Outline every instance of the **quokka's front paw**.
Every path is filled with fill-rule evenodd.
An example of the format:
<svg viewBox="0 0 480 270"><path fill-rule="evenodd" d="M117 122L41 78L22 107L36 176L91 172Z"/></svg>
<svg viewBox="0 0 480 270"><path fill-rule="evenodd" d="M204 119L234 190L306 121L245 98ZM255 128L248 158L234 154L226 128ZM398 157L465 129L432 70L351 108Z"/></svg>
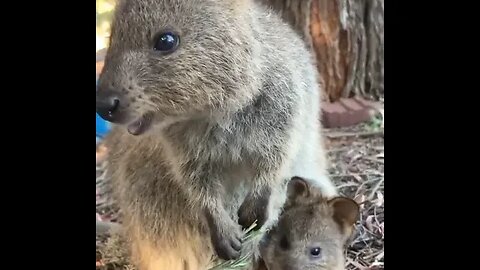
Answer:
<svg viewBox="0 0 480 270"><path fill-rule="evenodd" d="M269 195L263 196L259 196L255 197L250 194L245 199L238 211L238 216L239 218L238 223L242 226L243 230L249 228L256 220L256 226L253 230L257 230L263 226L266 221L268 217L268 210L267 210L269 199Z"/></svg>
<svg viewBox="0 0 480 270"><path fill-rule="evenodd" d="M212 244L217 254L221 259L226 260L233 260L238 259L241 253L243 233L239 225L229 218L229 220L215 220L212 216L208 214L207 219L210 230Z"/></svg>

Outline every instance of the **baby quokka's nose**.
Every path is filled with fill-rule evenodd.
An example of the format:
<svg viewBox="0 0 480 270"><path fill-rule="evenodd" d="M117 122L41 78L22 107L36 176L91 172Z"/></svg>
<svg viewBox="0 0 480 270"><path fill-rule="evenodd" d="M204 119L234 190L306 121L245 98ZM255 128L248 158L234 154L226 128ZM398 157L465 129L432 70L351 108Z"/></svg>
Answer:
<svg viewBox="0 0 480 270"><path fill-rule="evenodd" d="M107 121L111 122L115 122L119 121L119 117L120 99L118 95L114 91L108 90L98 91L96 98L96 111L100 117Z"/></svg>

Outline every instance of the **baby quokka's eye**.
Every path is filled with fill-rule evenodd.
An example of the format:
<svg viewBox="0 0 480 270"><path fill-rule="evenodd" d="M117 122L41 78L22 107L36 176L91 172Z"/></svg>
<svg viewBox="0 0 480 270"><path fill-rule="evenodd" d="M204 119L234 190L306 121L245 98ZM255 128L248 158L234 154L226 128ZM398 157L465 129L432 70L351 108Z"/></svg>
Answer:
<svg viewBox="0 0 480 270"><path fill-rule="evenodd" d="M177 48L179 44L180 40L178 35L172 32L165 32L158 34L156 37L154 46L154 50L164 53L170 53L174 52Z"/></svg>
<svg viewBox="0 0 480 270"><path fill-rule="evenodd" d="M321 248L319 247L315 247L310 249L310 255L314 258L316 258L320 257L321 253Z"/></svg>

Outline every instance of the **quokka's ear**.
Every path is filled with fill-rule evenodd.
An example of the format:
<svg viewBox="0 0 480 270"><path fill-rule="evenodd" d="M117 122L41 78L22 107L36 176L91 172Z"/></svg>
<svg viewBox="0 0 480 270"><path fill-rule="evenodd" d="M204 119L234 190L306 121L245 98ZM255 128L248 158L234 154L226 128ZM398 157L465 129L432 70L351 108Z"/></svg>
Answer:
<svg viewBox="0 0 480 270"><path fill-rule="evenodd" d="M342 230L346 235L350 235L352 232L354 224L357 222L360 216L360 208L358 204L353 200L349 198L343 197L336 197L329 200L328 203L329 207L331 207L333 211L333 218L338 224Z"/></svg>

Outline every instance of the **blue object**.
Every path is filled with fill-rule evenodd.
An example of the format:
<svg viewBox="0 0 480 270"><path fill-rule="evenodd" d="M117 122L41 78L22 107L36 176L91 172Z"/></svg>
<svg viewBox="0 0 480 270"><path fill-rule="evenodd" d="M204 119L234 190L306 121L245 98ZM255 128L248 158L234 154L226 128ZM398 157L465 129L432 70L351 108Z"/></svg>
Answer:
<svg viewBox="0 0 480 270"><path fill-rule="evenodd" d="M110 128L110 126L108 122L103 119L97 114L96 115L96 136L102 138L109 132Z"/></svg>
<svg viewBox="0 0 480 270"><path fill-rule="evenodd" d="M109 132L110 128L110 126L108 122L103 119L97 114L96 115L96 133L97 141L102 138ZM97 83L98 85L98 80Z"/></svg>

